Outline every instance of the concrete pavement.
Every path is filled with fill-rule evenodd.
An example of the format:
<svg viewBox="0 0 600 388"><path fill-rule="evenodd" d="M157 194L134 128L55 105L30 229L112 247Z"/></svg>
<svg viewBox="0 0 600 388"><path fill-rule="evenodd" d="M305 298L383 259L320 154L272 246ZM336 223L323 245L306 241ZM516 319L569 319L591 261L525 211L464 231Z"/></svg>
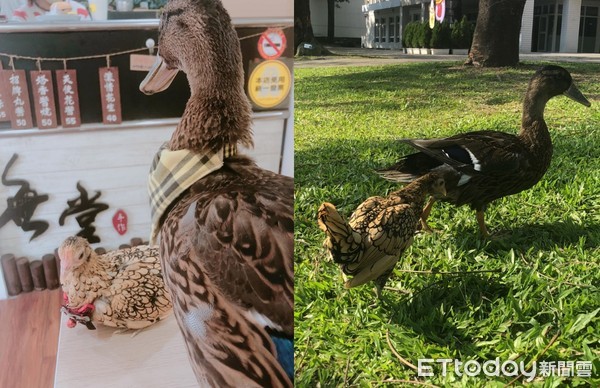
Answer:
<svg viewBox="0 0 600 388"><path fill-rule="evenodd" d="M294 62L294 67L301 68L310 67L333 66L367 66L393 64L411 62L454 61L462 62L467 58L463 55L411 55L405 54L400 50L392 50L340 47L327 46L325 47L335 55L320 57L310 57L296 58ZM521 61L541 61L564 62L577 62L598 63L600 66L600 54L586 53L523 53L519 55Z"/></svg>

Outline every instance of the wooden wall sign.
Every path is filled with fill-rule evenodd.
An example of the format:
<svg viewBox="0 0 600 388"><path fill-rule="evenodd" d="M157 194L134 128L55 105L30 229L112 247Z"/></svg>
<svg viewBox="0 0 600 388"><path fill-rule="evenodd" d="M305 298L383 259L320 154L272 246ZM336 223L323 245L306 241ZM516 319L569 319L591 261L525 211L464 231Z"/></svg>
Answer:
<svg viewBox="0 0 600 388"><path fill-rule="evenodd" d="M117 67L106 67L102 68L99 68L99 72L102 108L103 116L103 124L118 124L122 122L121 111L120 93L119 82L119 75Z"/></svg>
<svg viewBox="0 0 600 388"><path fill-rule="evenodd" d="M10 121L10 119L7 102L8 101L3 94L4 92L3 81L1 77L0 78L0 122ZM2 62L0 62L0 70L2 70Z"/></svg>
<svg viewBox="0 0 600 388"><path fill-rule="evenodd" d="M2 94L7 101L8 99L8 109L10 110L10 114L12 128L19 129L27 129L33 127L31 109L29 99L29 95L26 77L24 70L1 70L4 89L3 87L4 92Z"/></svg>
<svg viewBox="0 0 600 388"><path fill-rule="evenodd" d="M56 107L54 97L54 92L53 88L52 75L51 71L31 71L30 76L33 89L34 105L38 128L57 128L57 122Z"/></svg>
<svg viewBox="0 0 600 388"><path fill-rule="evenodd" d="M77 70L56 70L56 84L58 87L58 104L60 108L60 119L64 128L77 127L81 126L81 117L79 113L79 93L77 90Z"/></svg>

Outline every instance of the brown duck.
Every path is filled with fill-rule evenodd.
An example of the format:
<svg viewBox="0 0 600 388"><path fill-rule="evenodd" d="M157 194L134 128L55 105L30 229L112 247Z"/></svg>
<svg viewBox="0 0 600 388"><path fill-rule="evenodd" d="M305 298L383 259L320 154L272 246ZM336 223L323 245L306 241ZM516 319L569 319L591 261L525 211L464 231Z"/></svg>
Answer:
<svg viewBox="0 0 600 388"><path fill-rule="evenodd" d="M431 171L446 171L453 174L453 178L447 178L447 195L443 197L432 197L423 211L422 222L424 228L429 230L426 220L436 199L448 202L458 206L468 204L476 213L477 221L483 238L491 236L484 222L484 212L488 204L497 199L529 189L539 181L548 169L552 156L552 143L544 117L544 110L547 102L555 96L563 94L586 106L590 106L589 102L575 86L568 71L559 66L545 66L536 72L530 80L524 99L521 129L517 135L496 131L476 131L439 139L406 139L400 140L417 149L419 152L405 156L392 166L379 170L379 174L388 180L400 182L409 182Z"/></svg>
<svg viewBox="0 0 600 388"><path fill-rule="evenodd" d="M168 144L155 161L151 175L151 202L158 215L153 214L166 284L172 296L175 315L185 340L195 374L200 386L225 387L292 387L293 370L293 179L260 169L251 158L235 153L235 145L252 146L251 108L243 89L244 79L239 41L229 16L219 0L173 0L168 2L162 13L159 30L159 61L139 87L148 95L166 89L179 69L185 72L191 89L191 95L182 118ZM207 173L185 184L201 170ZM182 192L172 196L171 189Z"/></svg>
<svg viewBox="0 0 600 388"><path fill-rule="evenodd" d="M426 196L430 194L443 196L446 192L444 179L436 173L429 173L417 179L402 189L391 193L386 197L375 196L369 198L359 205L347 222L342 217L331 203L323 203L318 210L318 225L326 235L324 245L335 263L339 264L344 274L354 276L345 282L345 288L352 288L374 280L376 287L377 296L381 299L382 291L398 260L413 241L413 236L418 226Z"/></svg>

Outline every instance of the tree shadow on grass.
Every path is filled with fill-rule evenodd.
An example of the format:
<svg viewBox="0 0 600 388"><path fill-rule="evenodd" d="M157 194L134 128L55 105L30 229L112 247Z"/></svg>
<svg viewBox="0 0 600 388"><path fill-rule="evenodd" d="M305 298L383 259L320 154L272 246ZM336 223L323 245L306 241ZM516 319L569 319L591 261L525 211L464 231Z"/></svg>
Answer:
<svg viewBox="0 0 600 388"><path fill-rule="evenodd" d="M473 322L488 319L489 315L494 308L494 300L505 298L508 294L510 289L496 274L487 275L473 274L459 276L446 276L425 286L420 290L416 291L414 296L409 301L404 298L388 298L385 303L389 306L391 324L409 327L417 334L422 336L429 342L449 347L460 353L463 358L468 358L477 354L477 350L474 343L472 333L480 330L469 327L457 327L452 321L452 316L471 315Z"/></svg>

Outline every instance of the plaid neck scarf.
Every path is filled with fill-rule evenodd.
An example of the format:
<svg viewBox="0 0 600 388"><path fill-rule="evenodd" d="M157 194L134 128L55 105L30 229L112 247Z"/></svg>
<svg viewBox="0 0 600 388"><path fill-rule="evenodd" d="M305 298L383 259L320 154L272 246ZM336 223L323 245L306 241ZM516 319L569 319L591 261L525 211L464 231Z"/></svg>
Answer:
<svg viewBox="0 0 600 388"><path fill-rule="evenodd" d="M209 151L199 154L187 150L169 151L165 142L159 149L154 158L150 172L149 183L152 228L151 232L150 243L155 245L160 227L159 222L166 209L186 190L197 181L222 167L225 158L236 154L236 145L227 145L217 152Z"/></svg>

